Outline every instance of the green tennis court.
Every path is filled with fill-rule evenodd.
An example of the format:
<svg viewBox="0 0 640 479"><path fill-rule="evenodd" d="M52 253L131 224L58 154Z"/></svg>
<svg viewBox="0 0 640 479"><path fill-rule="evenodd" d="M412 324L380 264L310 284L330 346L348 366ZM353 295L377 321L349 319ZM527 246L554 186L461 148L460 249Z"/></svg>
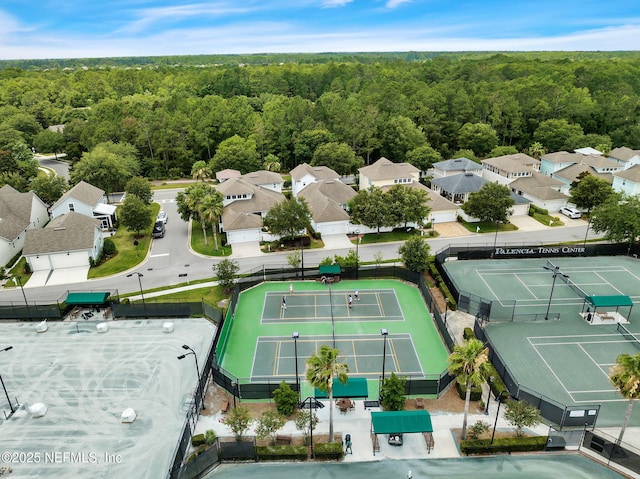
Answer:
<svg viewBox="0 0 640 479"><path fill-rule="evenodd" d="M344 281L328 286L315 281L293 282L293 294L289 293L289 283L267 282L241 292L227 335L221 366L239 379L240 383L295 380L295 359L297 350L299 378L304 379L305 361L325 344L336 347L340 353L339 360L349 365L350 377L363 377L369 380L369 391L377 397L377 383L382 374L383 356L386 376L393 372L401 376L420 378L438 376L446 369L448 353L418 289L399 280L379 280ZM386 343L380 329L387 329ZM295 340L291 337L295 331L300 336ZM303 382L303 391L312 390ZM351 309L347 301L350 295L352 299Z"/></svg>
<svg viewBox="0 0 640 479"><path fill-rule="evenodd" d="M518 384L563 405L572 406L600 405L598 426L620 426L627 403L608 380L610 369L619 354L625 353L636 355L640 349L640 344L634 337L640 337L640 308L632 307L629 322L623 325L627 330L621 329L617 322L593 324L584 319L585 296L626 295L636 304L640 299L640 264L637 259L628 257L565 257L551 259L551 263L544 259L484 260L454 261L446 263L446 268L459 288L491 301L492 318L485 326L485 333ZM515 315L502 318L493 316L494 309L515 304ZM552 296L553 272L543 267L557 266L569 279L557 277ZM632 425L640 426L640 411L633 411ZM518 316L524 311L538 314L535 321L525 314ZM549 321L543 320L548 307L552 314Z"/></svg>

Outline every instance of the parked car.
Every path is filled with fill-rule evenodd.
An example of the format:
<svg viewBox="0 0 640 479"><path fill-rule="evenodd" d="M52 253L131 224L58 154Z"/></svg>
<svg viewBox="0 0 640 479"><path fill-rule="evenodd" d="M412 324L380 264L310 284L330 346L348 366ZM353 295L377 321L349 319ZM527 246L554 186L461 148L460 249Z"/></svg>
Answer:
<svg viewBox="0 0 640 479"><path fill-rule="evenodd" d="M164 237L165 233L165 224L161 221L156 221L152 233L152 237L155 238L160 238Z"/></svg>
<svg viewBox="0 0 640 479"><path fill-rule="evenodd" d="M166 224L168 219L168 216L166 212L164 211L160 211L157 216L156 222L157 221L161 222L164 224Z"/></svg>
<svg viewBox="0 0 640 479"><path fill-rule="evenodd" d="M580 219L582 215L580 211L575 208L566 206L560 209L560 213L572 219Z"/></svg>

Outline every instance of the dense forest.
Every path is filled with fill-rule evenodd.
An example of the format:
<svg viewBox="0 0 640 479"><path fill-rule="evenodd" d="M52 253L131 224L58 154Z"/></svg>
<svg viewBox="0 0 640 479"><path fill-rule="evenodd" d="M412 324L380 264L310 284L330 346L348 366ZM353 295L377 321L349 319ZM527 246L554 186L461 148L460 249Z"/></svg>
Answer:
<svg viewBox="0 0 640 479"><path fill-rule="evenodd" d="M131 145L139 163L139 174L152 178L190 176L195 161L206 161L214 171L230 167L244 172L264 167L286 171L300 163L325 164L344 174L384 156L394 161L409 161L424 170L433 161L459 156L476 159L519 151L557 151L589 146L604 149L621 146L640 149L640 53L481 53L429 54L410 52L393 54L351 54L164 57L131 59L52 60L0 62L0 183L8 183L7 175L16 171L15 153L18 144L44 152L65 152L75 162L105 142ZM46 130L51 125L65 125L62 133Z"/></svg>

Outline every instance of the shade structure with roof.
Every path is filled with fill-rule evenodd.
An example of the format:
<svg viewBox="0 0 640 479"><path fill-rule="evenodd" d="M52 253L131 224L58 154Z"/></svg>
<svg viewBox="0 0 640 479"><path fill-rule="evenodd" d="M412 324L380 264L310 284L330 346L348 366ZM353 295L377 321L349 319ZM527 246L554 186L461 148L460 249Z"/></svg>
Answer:
<svg viewBox="0 0 640 479"><path fill-rule="evenodd" d="M630 297L626 295L586 295L584 301L582 314L588 322L593 323L594 319L603 319L605 323L607 319L611 319L617 322L629 322L633 303ZM620 307L625 308L625 316L620 311ZM584 312L586 307L586 313Z"/></svg>
<svg viewBox="0 0 640 479"><path fill-rule="evenodd" d="M368 384L366 378L349 378L346 384L344 384L334 379L333 386L333 397L337 399L340 398L368 398ZM329 394L325 391L315 388L315 398L327 398Z"/></svg>
<svg viewBox="0 0 640 479"><path fill-rule="evenodd" d="M371 432L374 439L374 455L377 448L379 434L396 434L423 433L425 436L427 449L429 453L433 445L433 437L432 439L433 428L429 412L425 410L393 411L371 412Z"/></svg>
<svg viewBox="0 0 640 479"><path fill-rule="evenodd" d="M111 293L109 292L68 292L64 301L67 305L76 306L102 306L107 304L107 300Z"/></svg>

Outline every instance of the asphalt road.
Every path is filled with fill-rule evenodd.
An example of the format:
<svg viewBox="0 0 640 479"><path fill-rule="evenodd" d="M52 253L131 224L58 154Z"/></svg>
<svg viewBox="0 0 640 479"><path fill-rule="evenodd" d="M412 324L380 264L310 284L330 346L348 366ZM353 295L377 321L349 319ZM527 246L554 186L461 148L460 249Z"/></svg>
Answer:
<svg viewBox="0 0 640 479"><path fill-rule="evenodd" d="M67 162L56 159L55 155L53 156L36 155L35 157L41 166L47 168L52 169L59 176L63 176L68 182L69 178L69 165ZM67 155L63 154L59 154L58 158L63 158Z"/></svg>

